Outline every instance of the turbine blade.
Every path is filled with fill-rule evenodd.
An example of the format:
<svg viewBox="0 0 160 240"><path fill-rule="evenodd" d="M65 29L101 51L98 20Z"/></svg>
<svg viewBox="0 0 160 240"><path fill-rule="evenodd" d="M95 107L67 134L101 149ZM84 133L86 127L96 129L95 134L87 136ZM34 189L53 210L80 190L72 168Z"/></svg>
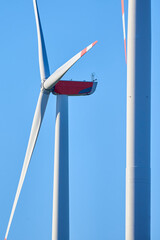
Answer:
<svg viewBox="0 0 160 240"><path fill-rule="evenodd" d="M42 29L39 15L37 4L36 0L33 0L34 9L36 22L37 30L38 42L39 58L39 63L41 79L42 82L47 78L50 76L49 67L47 56L45 45Z"/></svg>
<svg viewBox="0 0 160 240"><path fill-rule="evenodd" d="M73 57L63 65L54 72L44 83L44 87L47 91L48 90L54 87L54 86L63 76L81 57L94 46L97 42L96 40L95 42L91 44L87 47L81 51Z"/></svg>
<svg viewBox="0 0 160 240"><path fill-rule="evenodd" d="M126 37L125 24L125 20L124 7L124 0L121 0L122 12L122 17L123 29L124 43L125 57L126 65L127 63L127 58L126 45Z"/></svg>
<svg viewBox="0 0 160 240"><path fill-rule="evenodd" d="M26 153L20 178L17 190L12 208L12 209L8 225L5 237L5 239L7 239L9 231L13 217L16 207L19 197L22 187L25 177L27 171L31 158L36 142L38 136L42 121L45 111L46 108L49 95L50 94L45 93L41 91L39 97L36 108L35 113L33 120L30 136Z"/></svg>

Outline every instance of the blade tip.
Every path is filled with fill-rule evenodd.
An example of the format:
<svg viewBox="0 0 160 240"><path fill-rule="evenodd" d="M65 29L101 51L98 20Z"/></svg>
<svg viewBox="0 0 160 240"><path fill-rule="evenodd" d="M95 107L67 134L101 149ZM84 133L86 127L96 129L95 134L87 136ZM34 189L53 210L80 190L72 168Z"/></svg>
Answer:
<svg viewBox="0 0 160 240"><path fill-rule="evenodd" d="M122 12L122 16L124 13L124 0L121 0Z"/></svg>
<svg viewBox="0 0 160 240"><path fill-rule="evenodd" d="M93 46L98 42L96 39L96 41L92 43L92 47Z"/></svg>

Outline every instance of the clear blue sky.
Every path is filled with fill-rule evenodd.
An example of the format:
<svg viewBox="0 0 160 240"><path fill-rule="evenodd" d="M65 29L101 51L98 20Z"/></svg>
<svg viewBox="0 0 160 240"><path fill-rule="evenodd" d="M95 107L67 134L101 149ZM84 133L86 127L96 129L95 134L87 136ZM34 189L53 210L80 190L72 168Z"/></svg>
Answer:
<svg viewBox="0 0 160 240"><path fill-rule="evenodd" d="M69 152L70 182L70 240L95 240L99 239L124 240L125 230L125 187L126 125L126 67L124 53L121 11L121 1L113 0L83 0L79 1L37 0L43 29L51 72L52 72L75 54L97 39L99 43L88 53L66 74L65 79L84 80L90 80L91 73L95 72L98 79L98 86L94 95L85 97L69 97L69 142L70 148ZM17 0L15 1L2 1L0 11L0 54L1 83L0 106L1 112L0 127L0 239L4 238L24 158L33 117L40 88L40 76L39 72L36 28L32 0ZM8 239L24 240L33 239L51 239L52 202L54 150L55 96L51 95L49 101L35 150L27 174L13 220ZM152 5L152 93L151 156L152 178L151 230L152 240L160 240L160 234L159 222L160 210L160 119L160 0L153 0ZM127 9L128 1L125 0L125 9L127 21Z"/></svg>

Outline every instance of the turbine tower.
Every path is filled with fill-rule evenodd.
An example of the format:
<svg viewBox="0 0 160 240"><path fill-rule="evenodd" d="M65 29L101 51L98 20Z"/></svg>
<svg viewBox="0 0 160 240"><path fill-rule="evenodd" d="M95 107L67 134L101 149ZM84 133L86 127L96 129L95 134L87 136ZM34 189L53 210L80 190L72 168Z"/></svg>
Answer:
<svg viewBox="0 0 160 240"><path fill-rule="evenodd" d="M11 213L5 237L5 240L7 239L10 228L21 190L36 142L39 132L45 111L50 93L57 95L56 112L55 137L54 169L53 211L52 240L69 240L69 182L68 159L68 96L79 96L90 95L95 91L97 84L96 82L67 81L61 80L65 73L88 51L98 42L96 41L81 51L50 75L49 67L43 34L38 11L36 0L33 0L36 22L38 39L39 61L40 72L41 80L41 87L39 96L34 116L31 130L27 149L20 178Z"/></svg>
<svg viewBox="0 0 160 240"><path fill-rule="evenodd" d="M150 240L150 165L150 116L151 94L151 0L129 0L128 23L128 44L127 67L127 126L126 167L126 240ZM124 12L124 4L122 0L122 12Z"/></svg>

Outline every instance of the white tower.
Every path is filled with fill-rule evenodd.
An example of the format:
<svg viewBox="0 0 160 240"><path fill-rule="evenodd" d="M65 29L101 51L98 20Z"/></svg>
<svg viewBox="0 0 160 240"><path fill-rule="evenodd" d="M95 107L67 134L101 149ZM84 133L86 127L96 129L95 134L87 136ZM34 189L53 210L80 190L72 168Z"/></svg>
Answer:
<svg viewBox="0 0 160 240"><path fill-rule="evenodd" d="M151 0L129 0L128 27L128 44L127 67L127 146L126 181L126 240L150 240L150 116L151 94Z"/></svg>
<svg viewBox="0 0 160 240"><path fill-rule="evenodd" d="M52 240L58 240L60 239L69 240L69 183L68 148L68 96L64 95L57 95L56 112L55 135L55 142L54 165L54 176L53 199L53 211L52 232Z"/></svg>

